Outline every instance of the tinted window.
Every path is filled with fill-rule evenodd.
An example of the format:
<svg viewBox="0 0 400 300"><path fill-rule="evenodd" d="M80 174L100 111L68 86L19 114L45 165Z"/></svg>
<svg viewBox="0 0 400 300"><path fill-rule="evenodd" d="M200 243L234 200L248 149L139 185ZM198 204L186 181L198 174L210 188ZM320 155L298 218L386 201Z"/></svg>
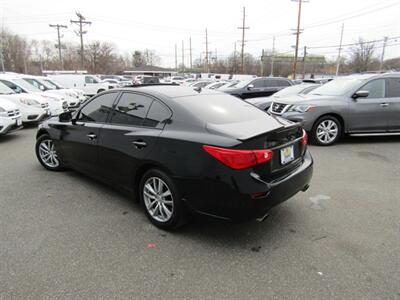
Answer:
<svg viewBox="0 0 400 300"><path fill-rule="evenodd" d="M275 85L276 84L275 86L282 87L286 87L291 86L289 82L285 80L274 80L276 81Z"/></svg>
<svg viewBox="0 0 400 300"><path fill-rule="evenodd" d="M153 99L149 97L137 94L131 93L123 93L121 97L112 114L110 122L114 124L125 125L141 126L146 116Z"/></svg>
<svg viewBox="0 0 400 300"><path fill-rule="evenodd" d="M387 79L388 83L388 87L386 97L400 97L400 77L398 78L391 78Z"/></svg>
<svg viewBox="0 0 400 300"><path fill-rule="evenodd" d="M150 109L145 120L143 124L143 126L159 128L163 128L167 120L171 117L171 113L167 107L159 102L160 101L154 101L151 105Z"/></svg>
<svg viewBox="0 0 400 300"><path fill-rule="evenodd" d="M113 92L114 93L109 93L101 95L95 98L82 108L80 112L78 117L78 121L85 122L90 122L103 123L106 121L116 97L117 93Z"/></svg>
<svg viewBox="0 0 400 300"><path fill-rule="evenodd" d="M385 80L383 79L377 79L379 80L375 80L371 81L365 85L361 88L358 90L368 91L369 93L368 97L366 98L384 98L385 96Z"/></svg>
<svg viewBox="0 0 400 300"><path fill-rule="evenodd" d="M253 84L255 88L265 87L266 85L266 84L265 80L255 80L250 84Z"/></svg>
<svg viewBox="0 0 400 300"><path fill-rule="evenodd" d="M238 98L229 95L219 94L214 95L203 95L193 96L185 98L181 98L179 103L195 116L208 123L219 124L223 124L244 122L259 119L265 119L266 117L265 113L252 105Z"/></svg>

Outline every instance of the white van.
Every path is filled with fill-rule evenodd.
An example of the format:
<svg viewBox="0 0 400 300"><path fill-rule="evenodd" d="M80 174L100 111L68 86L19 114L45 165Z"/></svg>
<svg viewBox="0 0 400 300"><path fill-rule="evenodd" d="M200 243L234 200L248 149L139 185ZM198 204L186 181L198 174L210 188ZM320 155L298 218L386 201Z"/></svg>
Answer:
<svg viewBox="0 0 400 300"><path fill-rule="evenodd" d="M93 75L83 74L55 74L53 75L48 75L49 79L54 79L66 88L73 88L82 89L87 96L92 96L98 93L102 92L111 88L108 83L104 82L99 78Z"/></svg>

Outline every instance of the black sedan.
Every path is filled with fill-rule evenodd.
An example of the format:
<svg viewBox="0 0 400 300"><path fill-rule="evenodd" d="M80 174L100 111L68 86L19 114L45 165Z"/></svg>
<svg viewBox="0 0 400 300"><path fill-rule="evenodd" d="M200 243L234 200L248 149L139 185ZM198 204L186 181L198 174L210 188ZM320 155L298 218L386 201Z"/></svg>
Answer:
<svg viewBox="0 0 400 300"><path fill-rule="evenodd" d="M291 81L285 78L277 77L260 77L258 78L254 78L249 80L241 81L223 90L224 92L242 99L270 96L284 88L294 85Z"/></svg>
<svg viewBox="0 0 400 300"><path fill-rule="evenodd" d="M312 158L307 149L307 136L299 125L278 117L273 117L239 99L223 93L207 90L196 91L190 88L169 86L153 86L110 90L95 96L74 113L65 113L41 123L37 134L36 153L40 163L48 170L57 171L71 168L112 185L130 191L143 203L146 214L152 223L161 228L168 229L182 224L188 210L224 219L239 220L262 217L274 206L291 197L298 192L307 189L312 176Z"/></svg>

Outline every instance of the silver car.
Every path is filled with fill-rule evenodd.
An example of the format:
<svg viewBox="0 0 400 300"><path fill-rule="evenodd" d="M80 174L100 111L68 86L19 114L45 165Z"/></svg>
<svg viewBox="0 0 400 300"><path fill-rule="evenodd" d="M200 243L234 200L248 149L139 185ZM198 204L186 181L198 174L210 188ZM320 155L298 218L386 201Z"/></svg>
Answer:
<svg viewBox="0 0 400 300"><path fill-rule="evenodd" d="M338 78L317 88L307 95L299 95L274 101L271 106L269 112L274 115L278 115L293 121L302 123L305 130L309 132L310 139L313 143L325 146L335 144L344 133L375 133L400 132L400 73L387 73L385 74L377 74L355 75Z"/></svg>

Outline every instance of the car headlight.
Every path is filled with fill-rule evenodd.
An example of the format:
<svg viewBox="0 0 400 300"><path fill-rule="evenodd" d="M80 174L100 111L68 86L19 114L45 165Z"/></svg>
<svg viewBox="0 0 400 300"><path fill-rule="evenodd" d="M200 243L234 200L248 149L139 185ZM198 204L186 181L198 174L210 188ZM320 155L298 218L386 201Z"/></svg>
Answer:
<svg viewBox="0 0 400 300"><path fill-rule="evenodd" d="M51 96L45 95L41 95L46 99L52 101L60 102L59 101L61 100L59 99Z"/></svg>
<svg viewBox="0 0 400 300"><path fill-rule="evenodd" d="M24 98L20 98L20 102L26 105L29 105L36 106L41 104L37 101L32 99Z"/></svg>
<svg viewBox="0 0 400 300"><path fill-rule="evenodd" d="M298 112L300 113L311 112L315 111L315 106L309 105L293 105L289 108L288 112Z"/></svg>
<svg viewBox="0 0 400 300"><path fill-rule="evenodd" d="M8 115L7 111L1 107L0 108L0 117L7 117Z"/></svg>

